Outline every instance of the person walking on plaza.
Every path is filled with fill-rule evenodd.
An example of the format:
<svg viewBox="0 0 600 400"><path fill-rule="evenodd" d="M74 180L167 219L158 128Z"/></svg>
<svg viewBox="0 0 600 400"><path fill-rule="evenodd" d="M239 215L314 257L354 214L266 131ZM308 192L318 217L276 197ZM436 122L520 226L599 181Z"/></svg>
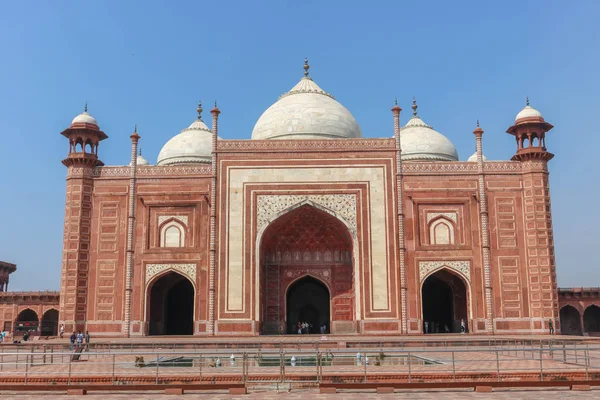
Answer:
<svg viewBox="0 0 600 400"><path fill-rule="evenodd" d="M549 333L550 335L554 335L554 331L553 322L550 318L548 321Z"/></svg>
<svg viewBox="0 0 600 400"><path fill-rule="evenodd" d="M84 339L85 341L85 351L89 351L90 335L88 331L86 330Z"/></svg>
<svg viewBox="0 0 600 400"><path fill-rule="evenodd" d="M462 334L464 334L466 332L466 328L464 320L465 319L461 319L460 325L461 333Z"/></svg>
<svg viewBox="0 0 600 400"><path fill-rule="evenodd" d="M83 338L83 334L80 329L76 337L76 341L77 347L78 348L82 346L84 337Z"/></svg>
<svg viewBox="0 0 600 400"><path fill-rule="evenodd" d="M70 337L70 351L72 351L73 350L76 339L76 335L75 331L73 331Z"/></svg>
<svg viewBox="0 0 600 400"><path fill-rule="evenodd" d="M62 324L61 325L60 324L59 335L62 340L64 333L65 329L64 324Z"/></svg>

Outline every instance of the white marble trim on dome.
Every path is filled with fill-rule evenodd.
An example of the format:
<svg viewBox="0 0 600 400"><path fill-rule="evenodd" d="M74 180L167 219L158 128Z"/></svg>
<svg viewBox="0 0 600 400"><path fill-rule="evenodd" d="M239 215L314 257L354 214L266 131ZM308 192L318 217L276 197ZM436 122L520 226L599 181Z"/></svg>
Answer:
<svg viewBox="0 0 600 400"><path fill-rule="evenodd" d="M289 91L281 95L279 98L280 99L290 95L302 93L310 93L321 94L329 97L335 100L335 97L331 94L326 92L322 89L309 77L305 76Z"/></svg>

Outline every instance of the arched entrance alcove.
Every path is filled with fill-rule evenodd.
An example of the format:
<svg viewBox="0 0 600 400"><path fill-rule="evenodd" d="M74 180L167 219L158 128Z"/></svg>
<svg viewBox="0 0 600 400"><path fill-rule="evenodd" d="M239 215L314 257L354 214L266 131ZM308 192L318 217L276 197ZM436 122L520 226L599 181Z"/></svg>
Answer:
<svg viewBox="0 0 600 400"><path fill-rule="evenodd" d="M148 315L148 335L192 335L194 332L194 302L195 294L194 287L188 278L178 273L171 271L157 278L148 290L148 302L149 306Z"/></svg>
<svg viewBox="0 0 600 400"><path fill-rule="evenodd" d="M303 304L302 296L303 290L319 293L310 305L306 304L303 314L318 321L326 326L326 332L337 333L346 333L355 332L354 311L352 236L344 223L331 214L310 204L305 204L295 208L272 222L265 230L261 238L260 251L260 312L261 330L262 334L297 333L295 326L300 315L292 315L286 311L286 301L292 299L293 307ZM315 332L319 332L319 325L313 324ZM289 286L297 280L295 285Z"/></svg>
<svg viewBox="0 0 600 400"><path fill-rule="evenodd" d="M581 316L579 311L574 307L570 305L566 305L560 309L559 315L560 319L561 334L570 335L582 335Z"/></svg>
<svg viewBox="0 0 600 400"><path fill-rule="evenodd" d="M585 310L583 316L584 332L589 333L600 333L600 307L593 305L589 305Z"/></svg>
<svg viewBox="0 0 600 400"><path fill-rule="evenodd" d="M289 286L286 298L286 309L287 331L292 333L297 330L297 324L305 322L311 325L310 333L320 333L320 326L330 326L330 294L326 285L322 282L310 276L306 276L297 280Z"/></svg>
<svg viewBox="0 0 600 400"><path fill-rule="evenodd" d="M58 332L58 326L59 314L58 310L54 309L50 309L45 312L42 317L41 326L40 330L42 336L57 336Z"/></svg>
<svg viewBox="0 0 600 400"><path fill-rule="evenodd" d="M423 329L423 333L456 333L460 332L461 319L468 330L467 291L467 287L462 279L458 276L446 269L442 269L427 277L422 285L421 297L422 301Z"/></svg>
<svg viewBox="0 0 600 400"><path fill-rule="evenodd" d="M37 331L39 327L39 319L37 313L31 309L27 308L29 309L22 310L18 315L15 321L15 330L18 332L33 331Z"/></svg>

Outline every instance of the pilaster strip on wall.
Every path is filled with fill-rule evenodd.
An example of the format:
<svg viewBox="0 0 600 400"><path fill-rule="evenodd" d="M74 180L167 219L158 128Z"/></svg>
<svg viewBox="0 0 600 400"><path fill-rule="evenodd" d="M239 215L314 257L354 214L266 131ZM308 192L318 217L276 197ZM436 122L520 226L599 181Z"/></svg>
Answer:
<svg viewBox="0 0 600 400"><path fill-rule="evenodd" d="M406 252L404 234L403 190L403 178L402 180L403 170L401 154L402 152L401 146L400 125L400 116L401 108L396 104L392 109L394 116L394 133L396 144L396 180L398 203L397 207L398 227L399 260L400 266L400 281L401 313L401 330L403 334L408 334L407 315L407 294L406 271L405 260Z"/></svg>
<svg viewBox="0 0 600 400"><path fill-rule="evenodd" d="M484 274L485 288L486 320L486 332L494 333L493 320L493 312L491 276L490 253L490 246L488 220L488 214L487 199L485 187L484 169L482 147L482 138L483 130L478 127L475 132L476 138L476 145L478 172L479 194L479 201L481 228L482 253Z"/></svg>
<svg viewBox="0 0 600 400"><path fill-rule="evenodd" d="M136 131L131 135L132 143L132 147L130 169L129 200L128 219L127 242L126 267L125 298L125 307L124 328L126 337L130 337L131 329L131 306L132 284L134 250L133 245L133 238L135 219L136 183L137 152L139 136Z"/></svg>
<svg viewBox="0 0 600 400"><path fill-rule="evenodd" d="M209 303L207 332L210 336L215 334L215 285L216 263L216 210L217 206L216 202L217 184L217 152L218 130L218 116L221 112L216 106L215 100L215 107L211 110L212 118L212 148L211 183L210 208L210 217L209 270Z"/></svg>

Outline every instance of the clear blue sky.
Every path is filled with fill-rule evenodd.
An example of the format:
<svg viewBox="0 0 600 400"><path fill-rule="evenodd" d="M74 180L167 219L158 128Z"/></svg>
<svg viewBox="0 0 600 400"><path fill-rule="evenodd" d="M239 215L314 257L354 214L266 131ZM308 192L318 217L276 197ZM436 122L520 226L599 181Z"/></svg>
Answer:
<svg viewBox="0 0 600 400"><path fill-rule="evenodd" d="M600 105L598 72L600 68L599 31L600 1L456 1L239 1L4 1L0 15L0 259L18 264L18 271L11 278L11 290L58 289L60 279L66 169L60 162L68 152L67 140L59 134L88 101L90 111L110 138L100 144L100 157L107 165L128 163L132 127L138 123L144 154L153 164L163 144L194 120L197 99L210 105L216 97L222 110L220 135L225 138L249 138L256 119L278 96L293 86L301 76L304 57L309 57L312 77L353 113L366 137L392 136L391 104L396 95L405 111L402 120L407 121L411 98L416 95L423 119L452 140L464 160L474 151L473 128L478 117L484 129L484 153L491 159L509 159L514 153L514 140L505 132L524 103L526 94L554 127L547 139L548 149L557 155L550 163L552 200L559 286L600 286L600 263L597 256L600 226L597 117Z"/></svg>

